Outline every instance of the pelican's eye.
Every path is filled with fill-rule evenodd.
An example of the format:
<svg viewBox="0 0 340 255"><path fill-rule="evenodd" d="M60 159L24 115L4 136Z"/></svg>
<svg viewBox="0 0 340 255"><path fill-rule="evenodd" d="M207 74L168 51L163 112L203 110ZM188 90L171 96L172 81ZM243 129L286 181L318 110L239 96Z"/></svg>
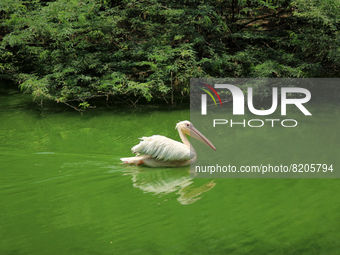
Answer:
<svg viewBox="0 0 340 255"><path fill-rule="evenodd" d="M188 127L190 127L190 124L188 123L185 125Z"/></svg>

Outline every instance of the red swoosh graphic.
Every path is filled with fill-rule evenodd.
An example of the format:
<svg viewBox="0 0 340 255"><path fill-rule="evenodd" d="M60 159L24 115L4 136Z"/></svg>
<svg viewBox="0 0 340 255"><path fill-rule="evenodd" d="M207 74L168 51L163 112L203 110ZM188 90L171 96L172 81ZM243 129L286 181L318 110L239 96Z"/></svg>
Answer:
<svg viewBox="0 0 340 255"><path fill-rule="evenodd" d="M220 103L222 107L222 102L220 98L220 97L215 89L209 85L204 83L201 83L206 86L214 92L214 93L218 98L220 102Z"/></svg>

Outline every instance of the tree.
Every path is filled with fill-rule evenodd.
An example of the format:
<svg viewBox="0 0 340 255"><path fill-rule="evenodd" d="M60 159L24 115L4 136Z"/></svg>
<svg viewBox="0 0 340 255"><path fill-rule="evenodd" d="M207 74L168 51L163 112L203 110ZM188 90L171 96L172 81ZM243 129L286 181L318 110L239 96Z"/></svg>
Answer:
<svg viewBox="0 0 340 255"><path fill-rule="evenodd" d="M7 0L0 5L2 42L0 48L2 62L0 66L1 77L16 81L22 90L33 94L36 99L48 99L63 103L78 109L90 107L91 99L99 97L112 98L135 99L144 98L148 100L162 99L168 102L174 102L177 94L187 96L189 91L189 78L194 77L301 77L334 76L339 69L339 21L339 0L328 0L318 4L313 1L289 0L267 1L260 0L248 1L241 0L205 1L189 0L185 1L145 0L121 1L74 0L38 1L11 1Z"/></svg>

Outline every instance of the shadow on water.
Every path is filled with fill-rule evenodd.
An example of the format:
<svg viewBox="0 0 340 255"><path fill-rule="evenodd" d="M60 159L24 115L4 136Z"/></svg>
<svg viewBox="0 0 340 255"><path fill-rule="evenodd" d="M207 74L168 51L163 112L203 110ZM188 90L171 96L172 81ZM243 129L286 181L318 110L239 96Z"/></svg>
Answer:
<svg viewBox="0 0 340 255"><path fill-rule="evenodd" d="M26 94L21 92L17 85L10 81L0 80L0 112L5 113L12 110L14 111L19 110L24 111L32 117L35 118L45 117L49 115L63 114L66 116L76 116L83 115L87 118L96 117L114 113L117 116L128 116L132 114L136 114L143 116L155 111L164 113L176 111L182 111L189 110L189 102L187 97L185 100L182 98L176 98L174 104L168 103L170 102L165 103L157 98L150 102L144 99L138 100L138 103L130 103L131 100L122 100L118 97L91 99L90 102L91 107L83 111L78 111L67 105L62 103L57 103L54 101L44 99L44 100L38 98L34 100L32 94ZM73 103L76 109L79 102Z"/></svg>
<svg viewBox="0 0 340 255"><path fill-rule="evenodd" d="M151 193L160 197L170 193L176 192L176 194L180 196L176 199L180 204L185 205L191 204L195 202L201 198L200 195L214 188L216 184L214 180L210 180L198 187L194 187L194 180L189 177L189 167L175 168L154 169L145 167L129 166L125 171L125 175L128 175L132 176L133 187L138 188L145 193Z"/></svg>

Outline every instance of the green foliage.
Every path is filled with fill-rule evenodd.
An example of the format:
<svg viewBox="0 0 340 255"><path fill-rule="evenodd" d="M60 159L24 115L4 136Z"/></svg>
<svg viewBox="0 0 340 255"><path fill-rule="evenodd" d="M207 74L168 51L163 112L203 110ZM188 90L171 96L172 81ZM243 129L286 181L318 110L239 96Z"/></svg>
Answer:
<svg viewBox="0 0 340 255"><path fill-rule="evenodd" d="M316 1L288 0L266 1L262 0L246 1L241 0L207 1L125 0L121 1L97 0L13 1L3 0L0 4L1 25L0 35L2 39L0 46L0 73L2 77L16 81L23 91L30 93L38 100L48 99L67 104L81 110L91 106L89 99L99 97L110 98L144 98L149 101L159 98L168 101L176 94L189 95L189 78L194 77L302 77L333 76L338 72L340 63L339 36L339 0Z"/></svg>

